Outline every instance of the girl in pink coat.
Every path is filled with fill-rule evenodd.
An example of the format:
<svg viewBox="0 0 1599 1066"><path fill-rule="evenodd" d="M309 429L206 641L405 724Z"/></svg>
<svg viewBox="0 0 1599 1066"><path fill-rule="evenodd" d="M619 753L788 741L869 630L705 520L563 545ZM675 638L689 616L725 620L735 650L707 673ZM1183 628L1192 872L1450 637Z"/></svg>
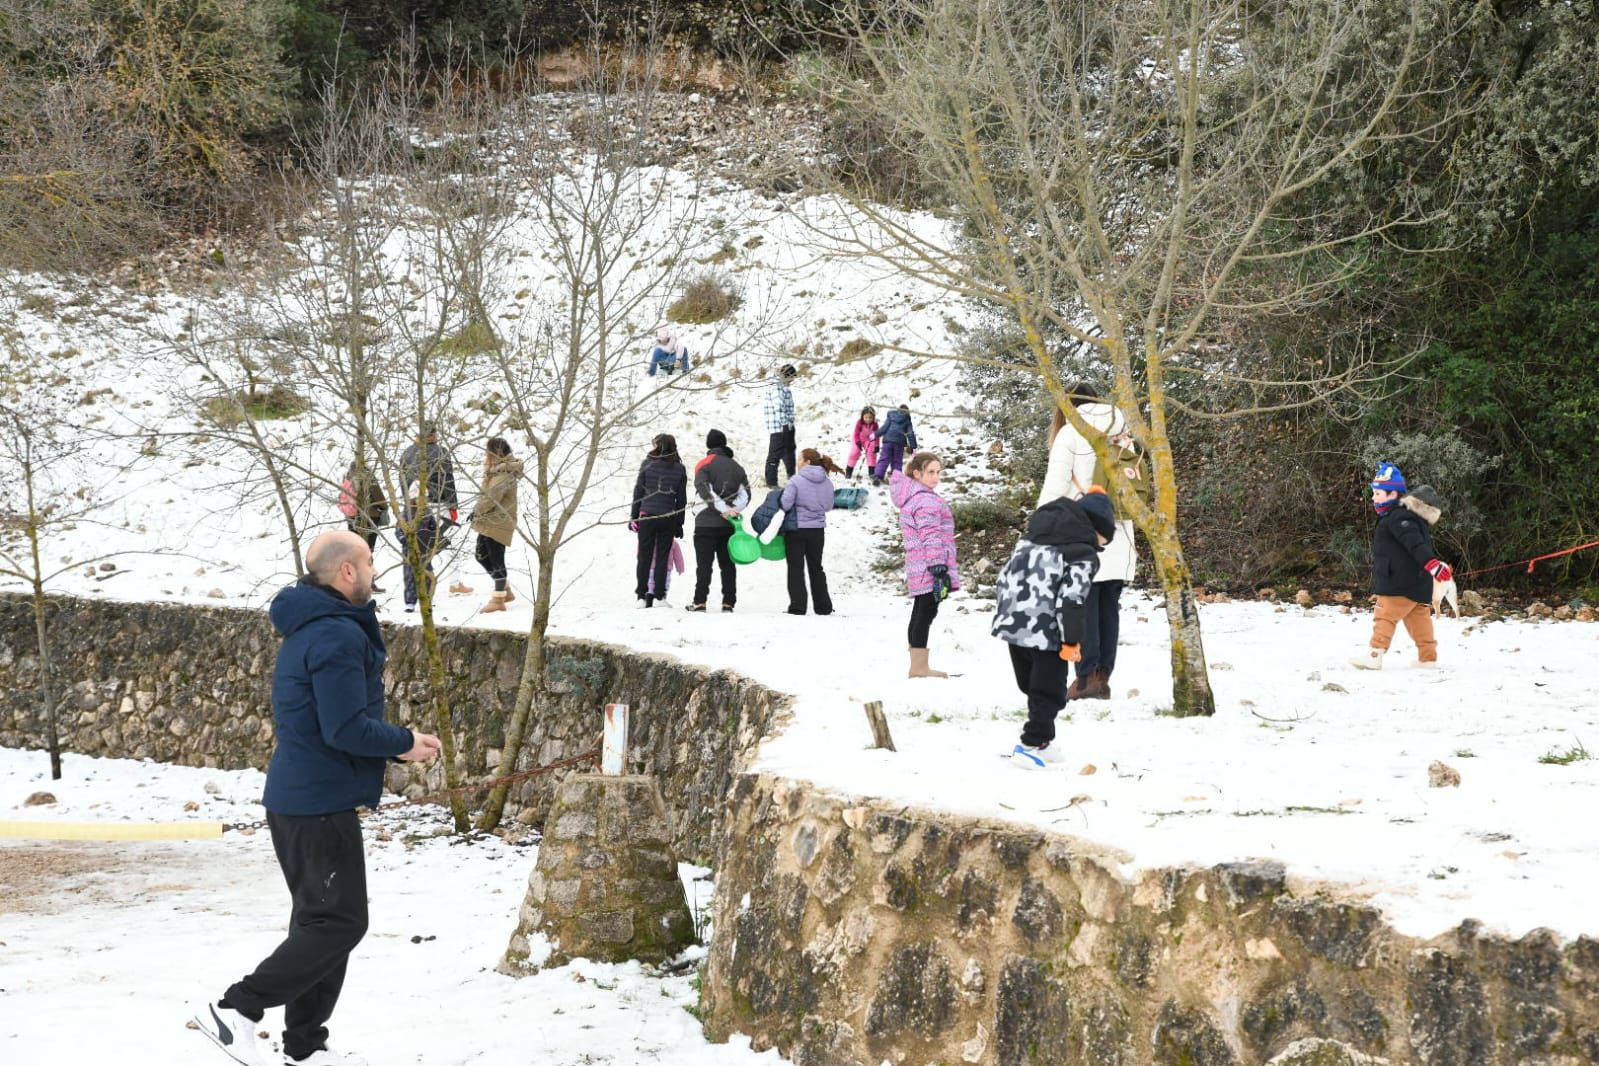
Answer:
<svg viewBox="0 0 1599 1066"><path fill-rule="evenodd" d="M943 469L942 461L932 452L917 452L907 464L903 474L895 470L890 480L890 496L899 511L904 542L907 589L914 602L908 632L911 678L949 676L928 666L928 635L940 602L960 586L952 509L936 491Z"/></svg>
<svg viewBox="0 0 1599 1066"><path fill-rule="evenodd" d="M852 477L858 461L864 460L864 469L869 472L875 467L879 448L879 440L874 435L878 428L875 410L871 405L864 407L852 433L852 444L845 471L846 477Z"/></svg>

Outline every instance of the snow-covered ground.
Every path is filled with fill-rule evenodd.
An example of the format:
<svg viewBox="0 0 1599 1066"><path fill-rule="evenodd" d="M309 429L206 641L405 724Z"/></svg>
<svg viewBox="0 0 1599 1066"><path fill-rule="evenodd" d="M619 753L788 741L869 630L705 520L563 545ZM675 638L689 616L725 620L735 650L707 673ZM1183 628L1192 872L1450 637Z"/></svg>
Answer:
<svg viewBox="0 0 1599 1066"><path fill-rule="evenodd" d="M536 850L492 838L459 842L429 808L404 808L367 821L371 929L355 953L331 1029L333 1042L376 1063L462 1064L728 1066L782 1066L776 1051L756 1054L738 1037L724 1046L707 1043L694 1014L699 997L694 965L675 974L584 960L516 980L493 971L511 936ZM144 1066L227 1062L200 1034L185 1028L191 1005L215 997L275 946L287 924L288 900L266 833L205 842L114 844L0 843L0 1061L12 1066L99 1062ZM259 818L260 773L206 770L69 756L63 781L49 782L45 754L0 749L0 809L6 819L162 821ZM708 914L705 872L684 866L685 885ZM45 787L58 798L57 805L13 811L23 796ZM282 1013L271 1010L260 1029L278 1041ZM681 962L694 963L704 949L693 949Z"/></svg>
<svg viewBox="0 0 1599 1066"><path fill-rule="evenodd" d="M896 576L872 565L899 544L891 504L879 490L864 511L832 515L825 559L838 612L828 618L787 616L783 565L764 561L742 569L737 613L683 614L691 573L677 578L668 605L637 611L632 593L633 539L624 526L634 469L655 432L672 431L692 461L708 428L722 428L757 483L765 449L759 380L781 358L806 365L795 389L801 447L816 445L842 461L859 407L910 403L922 445L953 456L945 493L954 500L991 492L985 445L962 412L963 399L949 364L885 356L842 364L741 347L737 328L722 335L700 366L715 386L697 391L643 379L655 394L625 456L613 461L591 504L599 525L562 549L554 630L736 670L798 697L793 726L763 747L759 767L834 789L1043 826L1123 850L1127 868L1276 856L1300 879L1325 880L1376 900L1403 930L1429 936L1471 917L1512 933L1547 925L1567 935L1599 933L1589 900L1599 873L1599 760L1541 764L1540 756L1599 739L1599 625L1442 620L1442 668L1416 671L1402 635L1387 672L1361 675L1344 663L1369 635L1370 614L1242 602L1201 608L1219 706L1212 720L1166 719L1170 685L1165 624L1154 604L1133 595L1125 606L1115 699L1068 707L1059 741L1071 754L1065 768L1028 776L997 757L1014 742L1021 705L1002 646L988 635L989 605L963 592L948 601L932 632L933 664L962 673L948 681L904 679L907 604ZM51 543L51 559L137 549L108 574L73 568L55 587L79 595L263 606L289 573L280 522L267 499L236 507L229 486L242 475L238 457L165 447L117 485L126 493L100 516L111 528L83 526ZM782 203L726 186L704 191L698 213L727 220L707 244L737 248L733 268L764 307L779 305L829 352L856 335L949 351L962 313L947 297L854 259L818 257L797 214L839 212L818 200ZM184 372L126 328L108 337L65 319L108 321L111 308L54 290L55 311L25 310L18 324L51 359L63 395L113 390L79 413L177 430L193 424L165 387ZM476 614L489 586L466 550L450 557L442 584L463 577L478 593L439 599L444 623L523 629L529 620L525 599L503 615ZM279 425L284 443L336 471L347 461L325 436L337 413L330 405ZM866 751L869 735L859 704L884 701L900 752ZM402 622L393 541L380 545L385 617ZM1429 789L1426 767L1439 758L1461 771L1461 788ZM301 501L316 523L339 524L332 497L321 489ZM459 471L477 469L480 438L451 434ZM512 583L526 593L531 558L521 544L511 550ZM180 301L158 302L146 317L181 315ZM123 445L131 459L144 437Z"/></svg>

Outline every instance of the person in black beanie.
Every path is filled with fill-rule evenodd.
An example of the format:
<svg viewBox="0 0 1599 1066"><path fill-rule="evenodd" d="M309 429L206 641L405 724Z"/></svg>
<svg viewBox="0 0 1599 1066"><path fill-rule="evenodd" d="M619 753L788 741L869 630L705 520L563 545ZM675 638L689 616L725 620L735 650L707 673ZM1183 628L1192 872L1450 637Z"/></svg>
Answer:
<svg viewBox="0 0 1599 1066"><path fill-rule="evenodd" d="M1067 705L1067 664L1081 659L1080 645L1085 632L1085 603L1098 563L1098 551L1114 537L1116 530L1112 509L1102 490L1090 490L1080 502L1061 496L1037 509L996 583L996 611L991 633L1007 643L1018 688L1027 695L1029 718L1010 756L1012 763L1024 769L1040 769L1065 757L1054 744L1056 715Z"/></svg>
<svg viewBox="0 0 1599 1066"><path fill-rule="evenodd" d="M696 560L696 581L692 601L687 608L690 612L705 612L709 593L713 560L720 571L722 612L732 612L736 604L736 569L729 550L729 542L735 530L728 519L740 515L752 499L747 473L734 459L725 434L713 428L706 436L707 455L695 465L694 491L706 506L696 515L693 541Z"/></svg>

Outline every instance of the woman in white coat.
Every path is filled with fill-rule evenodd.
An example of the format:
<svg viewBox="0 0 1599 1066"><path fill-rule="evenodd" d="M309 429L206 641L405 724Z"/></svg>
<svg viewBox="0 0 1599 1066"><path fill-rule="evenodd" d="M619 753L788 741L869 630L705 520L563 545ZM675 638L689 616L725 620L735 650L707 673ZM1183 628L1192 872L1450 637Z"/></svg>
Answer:
<svg viewBox="0 0 1599 1066"><path fill-rule="evenodd" d="M1068 690L1069 699L1110 698L1109 679L1114 670L1119 636L1119 613L1122 590L1135 577L1136 557L1133 540L1133 522L1122 518L1116 522L1117 534L1101 551L1100 564L1087 603L1087 622L1081 661L1076 664L1076 678ZM1048 465L1038 502L1040 506L1062 495L1079 500L1093 482L1097 459L1090 443L1057 408L1052 419ZM1080 418L1112 439L1126 432L1126 417L1110 403L1102 401L1092 385L1077 382L1067 393Z"/></svg>

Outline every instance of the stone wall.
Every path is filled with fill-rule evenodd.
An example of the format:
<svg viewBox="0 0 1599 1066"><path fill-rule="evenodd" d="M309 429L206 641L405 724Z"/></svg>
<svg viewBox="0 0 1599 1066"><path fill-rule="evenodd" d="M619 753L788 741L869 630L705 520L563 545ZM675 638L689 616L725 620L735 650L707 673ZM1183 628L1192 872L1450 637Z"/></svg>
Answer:
<svg viewBox="0 0 1599 1066"><path fill-rule="evenodd" d="M1280 865L1260 863L1149 872L1131 884L1112 874L1113 859L1064 836L820 794L793 782L746 774L734 785L718 882L714 941L704 984L707 1027L715 1037L749 1033L756 1048L778 1047L799 1066L942 1063L1159 1066L1339 1066L1383 1062L1454 1066L1599 1063L1599 942L1584 938L1567 945L1545 930L1514 940L1486 934L1471 923L1429 942L1395 934L1375 909L1289 889Z"/></svg>
<svg viewBox="0 0 1599 1066"><path fill-rule="evenodd" d="M58 675L70 695L61 717L63 747L72 752L224 768L264 768L272 750L270 681L278 640L263 612L170 604L100 602L63 598L54 601L51 623ZM730 672L708 670L598 642L556 639L549 642L553 696L537 715L517 770L541 765L591 748L600 733L602 704L625 701L631 708L630 768L657 776L673 815L675 842L682 857L708 864L724 800L742 760L786 712L786 699ZM468 780L501 771L500 750L527 643L520 635L463 629L441 631L459 764ZM37 662L29 601L16 595L0 595L0 745L38 747L44 743L35 690ZM427 709L429 686L418 626L387 627L389 720L432 730ZM510 810L527 821L541 820L560 774L518 784ZM387 783L395 791L416 795L442 788L442 770L395 766Z"/></svg>

